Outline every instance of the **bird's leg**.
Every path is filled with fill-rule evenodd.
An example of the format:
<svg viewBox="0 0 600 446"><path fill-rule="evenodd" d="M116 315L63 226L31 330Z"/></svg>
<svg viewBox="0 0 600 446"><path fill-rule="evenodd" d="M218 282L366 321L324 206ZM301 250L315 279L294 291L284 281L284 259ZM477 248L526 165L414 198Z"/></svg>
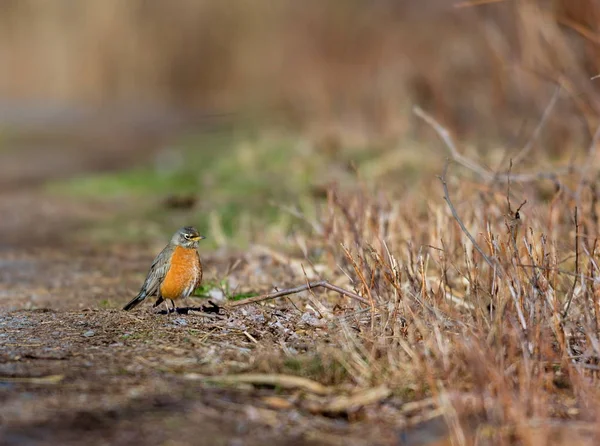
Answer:
<svg viewBox="0 0 600 446"><path fill-rule="evenodd" d="M171 298L170 300L173 306L173 311L174 313L178 310L177 309L173 300Z"/></svg>
<svg viewBox="0 0 600 446"><path fill-rule="evenodd" d="M167 313L168 316L170 313L170 309L168 304L168 300L166 298L164 301Z"/></svg>

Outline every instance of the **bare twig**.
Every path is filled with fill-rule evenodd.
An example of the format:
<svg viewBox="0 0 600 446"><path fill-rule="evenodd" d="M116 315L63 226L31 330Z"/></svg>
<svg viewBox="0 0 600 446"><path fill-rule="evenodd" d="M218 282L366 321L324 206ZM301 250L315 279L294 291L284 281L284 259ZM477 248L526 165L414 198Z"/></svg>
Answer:
<svg viewBox="0 0 600 446"><path fill-rule="evenodd" d="M497 265L482 249L468 230L462 221L450 199L449 192L446 180L447 171L448 171L449 162L447 161L444 167L444 170L442 175L438 177L442 184L444 192L444 198L448 205L454 218L458 223L461 229L469 239L472 243L475 248L480 254L489 266L493 268L501 265ZM499 270L500 276L502 276L502 271L500 267Z"/></svg>
<svg viewBox="0 0 600 446"><path fill-rule="evenodd" d="M588 152L586 160L582 168L579 183L574 196L578 202L582 191L585 184L588 171L591 166L594 157L596 152L596 147L600 139L600 126L598 126L592 138L592 140L588 148Z"/></svg>
<svg viewBox="0 0 600 446"><path fill-rule="evenodd" d="M525 199L519 206L515 212L513 212L510 199L510 188L511 184L510 180L510 176L512 169L513 164L513 160L511 159L509 164L509 168L507 174L507 193L506 193L509 217L509 219L506 224L508 229L511 236L511 241L513 248L514 253L513 254L515 257L518 256L518 250L516 242L518 233L518 230L521 223L520 215L520 211L527 202Z"/></svg>
<svg viewBox="0 0 600 446"><path fill-rule="evenodd" d="M579 273L579 230L578 213L578 209L579 208L575 207L574 220L575 218L575 227L576 231L575 236L575 278L572 286L569 293L567 303L562 317L563 321L567 316L572 302Z"/></svg>
<svg viewBox="0 0 600 446"><path fill-rule="evenodd" d="M561 89L560 83L556 88L554 93L545 109L539 122L527 143L521 150L514 158L514 163L517 164L521 162L528 155L539 136L555 105L560 95Z"/></svg>
<svg viewBox="0 0 600 446"><path fill-rule="evenodd" d="M538 269L540 270L552 272L569 276L581 278L582 276L570 271L562 270L564 269L543 266L539 265L531 264L527 264L517 263L516 266L528 268ZM584 275L583 278L584 280L593 282L595 279L592 277Z"/></svg>
<svg viewBox="0 0 600 446"><path fill-rule="evenodd" d="M520 218L520 211L523 207L526 203L527 205L527 200L524 200L519 206L515 212L515 218L518 219Z"/></svg>
<svg viewBox="0 0 600 446"><path fill-rule="evenodd" d="M434 118L419 107L415 106L412 111L420 118L430 125L446 145L454 161L478 174L483 179L490 182L495 180L508 181L509 177L514 181L519 182L529 182L538 181L542 179L548 179L555 180L557 176L567 174L573 172L573 166L567 166L558 168L553 171L545 171L517 174L495 174L478 163L466 157L459 152L448 130L438 123Z"/></svg>
<svg viewBox="0 0 600 446"><path fill-rule="evenodd" d="M226 305L230 308L237 307L268 300L289 295L316 288L322 287L352 298L370 306L370 302L357 294L334 285L324 280L316 282L313 282L300 286L258 296L236 301Z"/></svg>
<svg viewBox="0 0 600 446"><path fill-rule="evenodd" d="M466 157L459 152L448 130L440 124L434 118L419 107L417 106L412 109L414 113L433 128L446 145L454 161L475 172L483 178L490 181L493 177L493 174L482 166Z"/></svg>
<svg viewBox="0 0 600 446"><path fill-rule="evenodd" d="M293 207L271 201L269 204L274 207L276 207L285 212L305 222L312 227L315 234L322 235L324 230L322 225L316 221L311 220L304 214L297 209Z"/></svg>
<svg viewBox="0 0 600 446"><path fill-rule="evenodd" d="M507 194L506 192L508 211L511 216L513 215L510 198L510 189L511 185L510 180L510 174L512 170L513 162L512 157L509 162L509 168L507 174Z"/></svg>

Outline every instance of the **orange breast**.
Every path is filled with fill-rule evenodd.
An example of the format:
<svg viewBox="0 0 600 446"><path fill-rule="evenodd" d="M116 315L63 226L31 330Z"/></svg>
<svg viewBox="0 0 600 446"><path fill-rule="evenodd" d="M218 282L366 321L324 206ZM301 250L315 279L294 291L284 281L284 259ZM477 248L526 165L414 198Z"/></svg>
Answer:
<svg viewBox="0 0 600 446"><path fill-rule="evenodd" d="M174 299L186 297L193 292L201 273L201 268L197 253L195 249L189 249L177 246L172 255L170 267L163 281L160 286L160 292L164 299Z"/></svg>

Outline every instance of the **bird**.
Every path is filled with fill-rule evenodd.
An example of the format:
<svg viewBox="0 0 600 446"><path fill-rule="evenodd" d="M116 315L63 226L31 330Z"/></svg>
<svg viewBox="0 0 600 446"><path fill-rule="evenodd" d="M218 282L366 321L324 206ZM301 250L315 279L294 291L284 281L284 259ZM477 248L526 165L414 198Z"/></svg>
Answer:
<svg viewBox="0 0 600 446"><path fill-rule="evenodd" d="M164 302L168 313L176 311L174 300L182 298L186 299L202 281L202 266L197 248L199 241L207 237L200 235L196 227L186 226L179 229L172 237L168 245L157 255L152 264L149 272L137 296L124 306L123 310L128 311L140 304L147 296L158 295L154 308ZM171 301L174 309L170 310L167 300Z"/></svg>

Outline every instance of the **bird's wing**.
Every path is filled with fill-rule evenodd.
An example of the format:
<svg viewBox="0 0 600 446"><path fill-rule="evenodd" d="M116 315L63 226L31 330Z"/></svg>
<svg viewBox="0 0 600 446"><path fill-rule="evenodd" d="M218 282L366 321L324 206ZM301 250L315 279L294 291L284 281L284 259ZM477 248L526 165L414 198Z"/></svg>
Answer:
<svg viewBox="0 0 600 446"><path fill-rule="evenodd" d="M141 292L148 296L156 294L170 267L170 260L174 249L173 245L169 244L160 252L154 260L147 277L142 287Z"/></svg>

